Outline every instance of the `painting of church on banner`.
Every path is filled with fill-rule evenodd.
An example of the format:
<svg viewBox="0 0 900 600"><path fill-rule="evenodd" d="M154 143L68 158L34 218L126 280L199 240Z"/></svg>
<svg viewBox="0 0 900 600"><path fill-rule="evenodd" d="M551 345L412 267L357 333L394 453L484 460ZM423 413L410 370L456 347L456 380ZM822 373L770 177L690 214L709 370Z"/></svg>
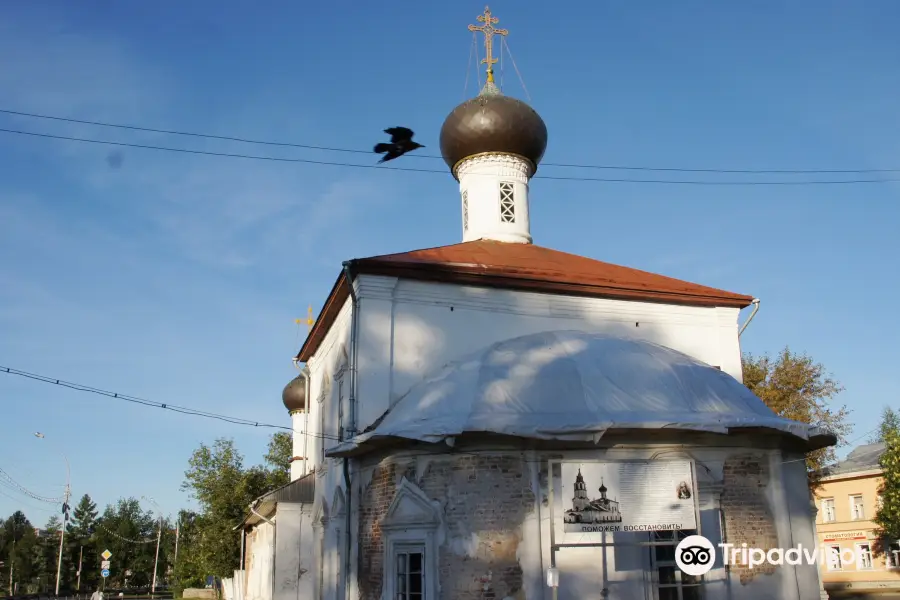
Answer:
<svg viewBox="0 0 900 600"><path fill-rule="evenodd" d="M636 532L693 529L697 526L691 461L668 461L624 462L562 462L561 467L561 499L555 502L554 515L564 533Z"/></svg>

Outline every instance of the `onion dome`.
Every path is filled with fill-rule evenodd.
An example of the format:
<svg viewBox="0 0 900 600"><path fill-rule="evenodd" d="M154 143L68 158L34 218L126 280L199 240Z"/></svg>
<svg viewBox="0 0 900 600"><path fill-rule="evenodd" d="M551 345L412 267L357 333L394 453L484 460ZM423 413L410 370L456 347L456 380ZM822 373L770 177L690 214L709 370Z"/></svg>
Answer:
<svg viewBox="0 0 900 600"><path fill-rule="evenodd" d="M499 153L515 155L531 163L533 175L545 152L548 139L547 127L538 113L525 102L503 95L494 83L490 70L487 82L479 95L457 106L444 121L440 134L440 147L442 156L455 177L457 164L466 159L484 153Z"/></svg>
<svg viewBox="0 0 900 600"><path fill-rule="evenodd" d="M601 486L600 486L598 491L602 494L607 492L609 490L608 489L604 484L602 479L601 481Z"/></svg>
<svg viewBox="0 0 900 600"><path fill-rule="evenodd" d="M306 410L306 389L305 380L302 376L298 375L287 384L284 389L282 395L283 403L289 412L303 411Z"/></svg>

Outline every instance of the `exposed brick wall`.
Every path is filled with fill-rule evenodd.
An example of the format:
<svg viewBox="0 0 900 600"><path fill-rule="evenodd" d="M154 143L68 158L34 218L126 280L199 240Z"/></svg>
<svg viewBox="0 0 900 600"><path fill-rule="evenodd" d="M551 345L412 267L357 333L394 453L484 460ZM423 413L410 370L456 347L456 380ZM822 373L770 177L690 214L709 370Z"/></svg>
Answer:
<svg viewBox="0 0 900 600"><path fill-rule="evenodd" d="M535 509L529 465L521 456L480 456L466 455L441 457L428 461L420 474L409 461L386 459L376 469L371 482L364 491L361 505L360 542L360 587L362 600L380 600L383 580L383 542L379 525L394 497L399 472L418 485L429 498L441 503L447 539L477 537L477 543L471 556L459 556L445 546L439 551L440 598L459 600L479 600L522 596L523 572L516 557L524 519Z"/></svg>
<svg viewBox="0 0 900 600"><path fill-rule="evenodd" d="M383 562L384 545L380 524L386 514L396 492L395 465L388 459L377 466L370 482L363 494L359 509L360 518L359 541L359 578L360 596L362 600L380 600L382 594Z"/></svg>
<svg viewBox="0 0 900 600"><path fill-rule="evenodd" d="M765 494L770 478L768 457L764 455L748 454L731 456L725 461L723 475L723 491L721 504L725 525L725 542L740 548L745 542L749 548L758 548L765 551L779 547L774 517ZM736 564L731 567L733 573L739 575L742 584L746 584L759 574L773 574L777 566L767 564L756 566L752 569L740 564Z"/></svg>

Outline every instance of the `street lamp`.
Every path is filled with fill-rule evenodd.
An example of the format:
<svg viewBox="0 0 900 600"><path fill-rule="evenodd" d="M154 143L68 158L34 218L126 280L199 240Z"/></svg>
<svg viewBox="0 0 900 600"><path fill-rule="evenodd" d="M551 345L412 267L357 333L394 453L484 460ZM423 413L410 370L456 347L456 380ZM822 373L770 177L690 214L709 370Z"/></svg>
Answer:
<svg viewBox="0 0 900 600"><path fill-rule="evenodd" d="M57 574L56 580L55 595L59 596L59 591L61 575L61 567L63 551L64 539L68 518L69 505L68 504L70 497L70 466L68 458L63 454L66 465L66 481L62 511L64 517L60 535L60 541L58 557ZM40 439L46 438L41 432L35 432L34 436Z"/></svg>
<svg viewBox="0 0 900 600"><path fill-rule="evenodd" d="M159 514L158 536L157 538L156 553L154 565L154 571L151 591L151 595L155 594L157 578L157 573L159 553L161 537L162 519L162 509L154 499L146 496L142 496L143 499L147 500L156 506Z"/></svg>

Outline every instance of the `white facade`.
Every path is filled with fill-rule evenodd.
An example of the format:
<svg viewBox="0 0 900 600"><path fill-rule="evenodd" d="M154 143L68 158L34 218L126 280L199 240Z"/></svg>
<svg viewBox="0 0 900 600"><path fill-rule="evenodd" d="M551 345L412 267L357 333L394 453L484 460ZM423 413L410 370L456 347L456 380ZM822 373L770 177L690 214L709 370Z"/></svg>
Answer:
<svg viewBox="0 0 900 600"><path fill-rule="evenodd" d="M463 230L463 241L486 239L515 243L531 243L529 208L529 181L532 174L532 167L528 161L514 155L496 153L479 155L465 160L458 165L456 173L459 180L461 197L461 211Z"/></svg>

